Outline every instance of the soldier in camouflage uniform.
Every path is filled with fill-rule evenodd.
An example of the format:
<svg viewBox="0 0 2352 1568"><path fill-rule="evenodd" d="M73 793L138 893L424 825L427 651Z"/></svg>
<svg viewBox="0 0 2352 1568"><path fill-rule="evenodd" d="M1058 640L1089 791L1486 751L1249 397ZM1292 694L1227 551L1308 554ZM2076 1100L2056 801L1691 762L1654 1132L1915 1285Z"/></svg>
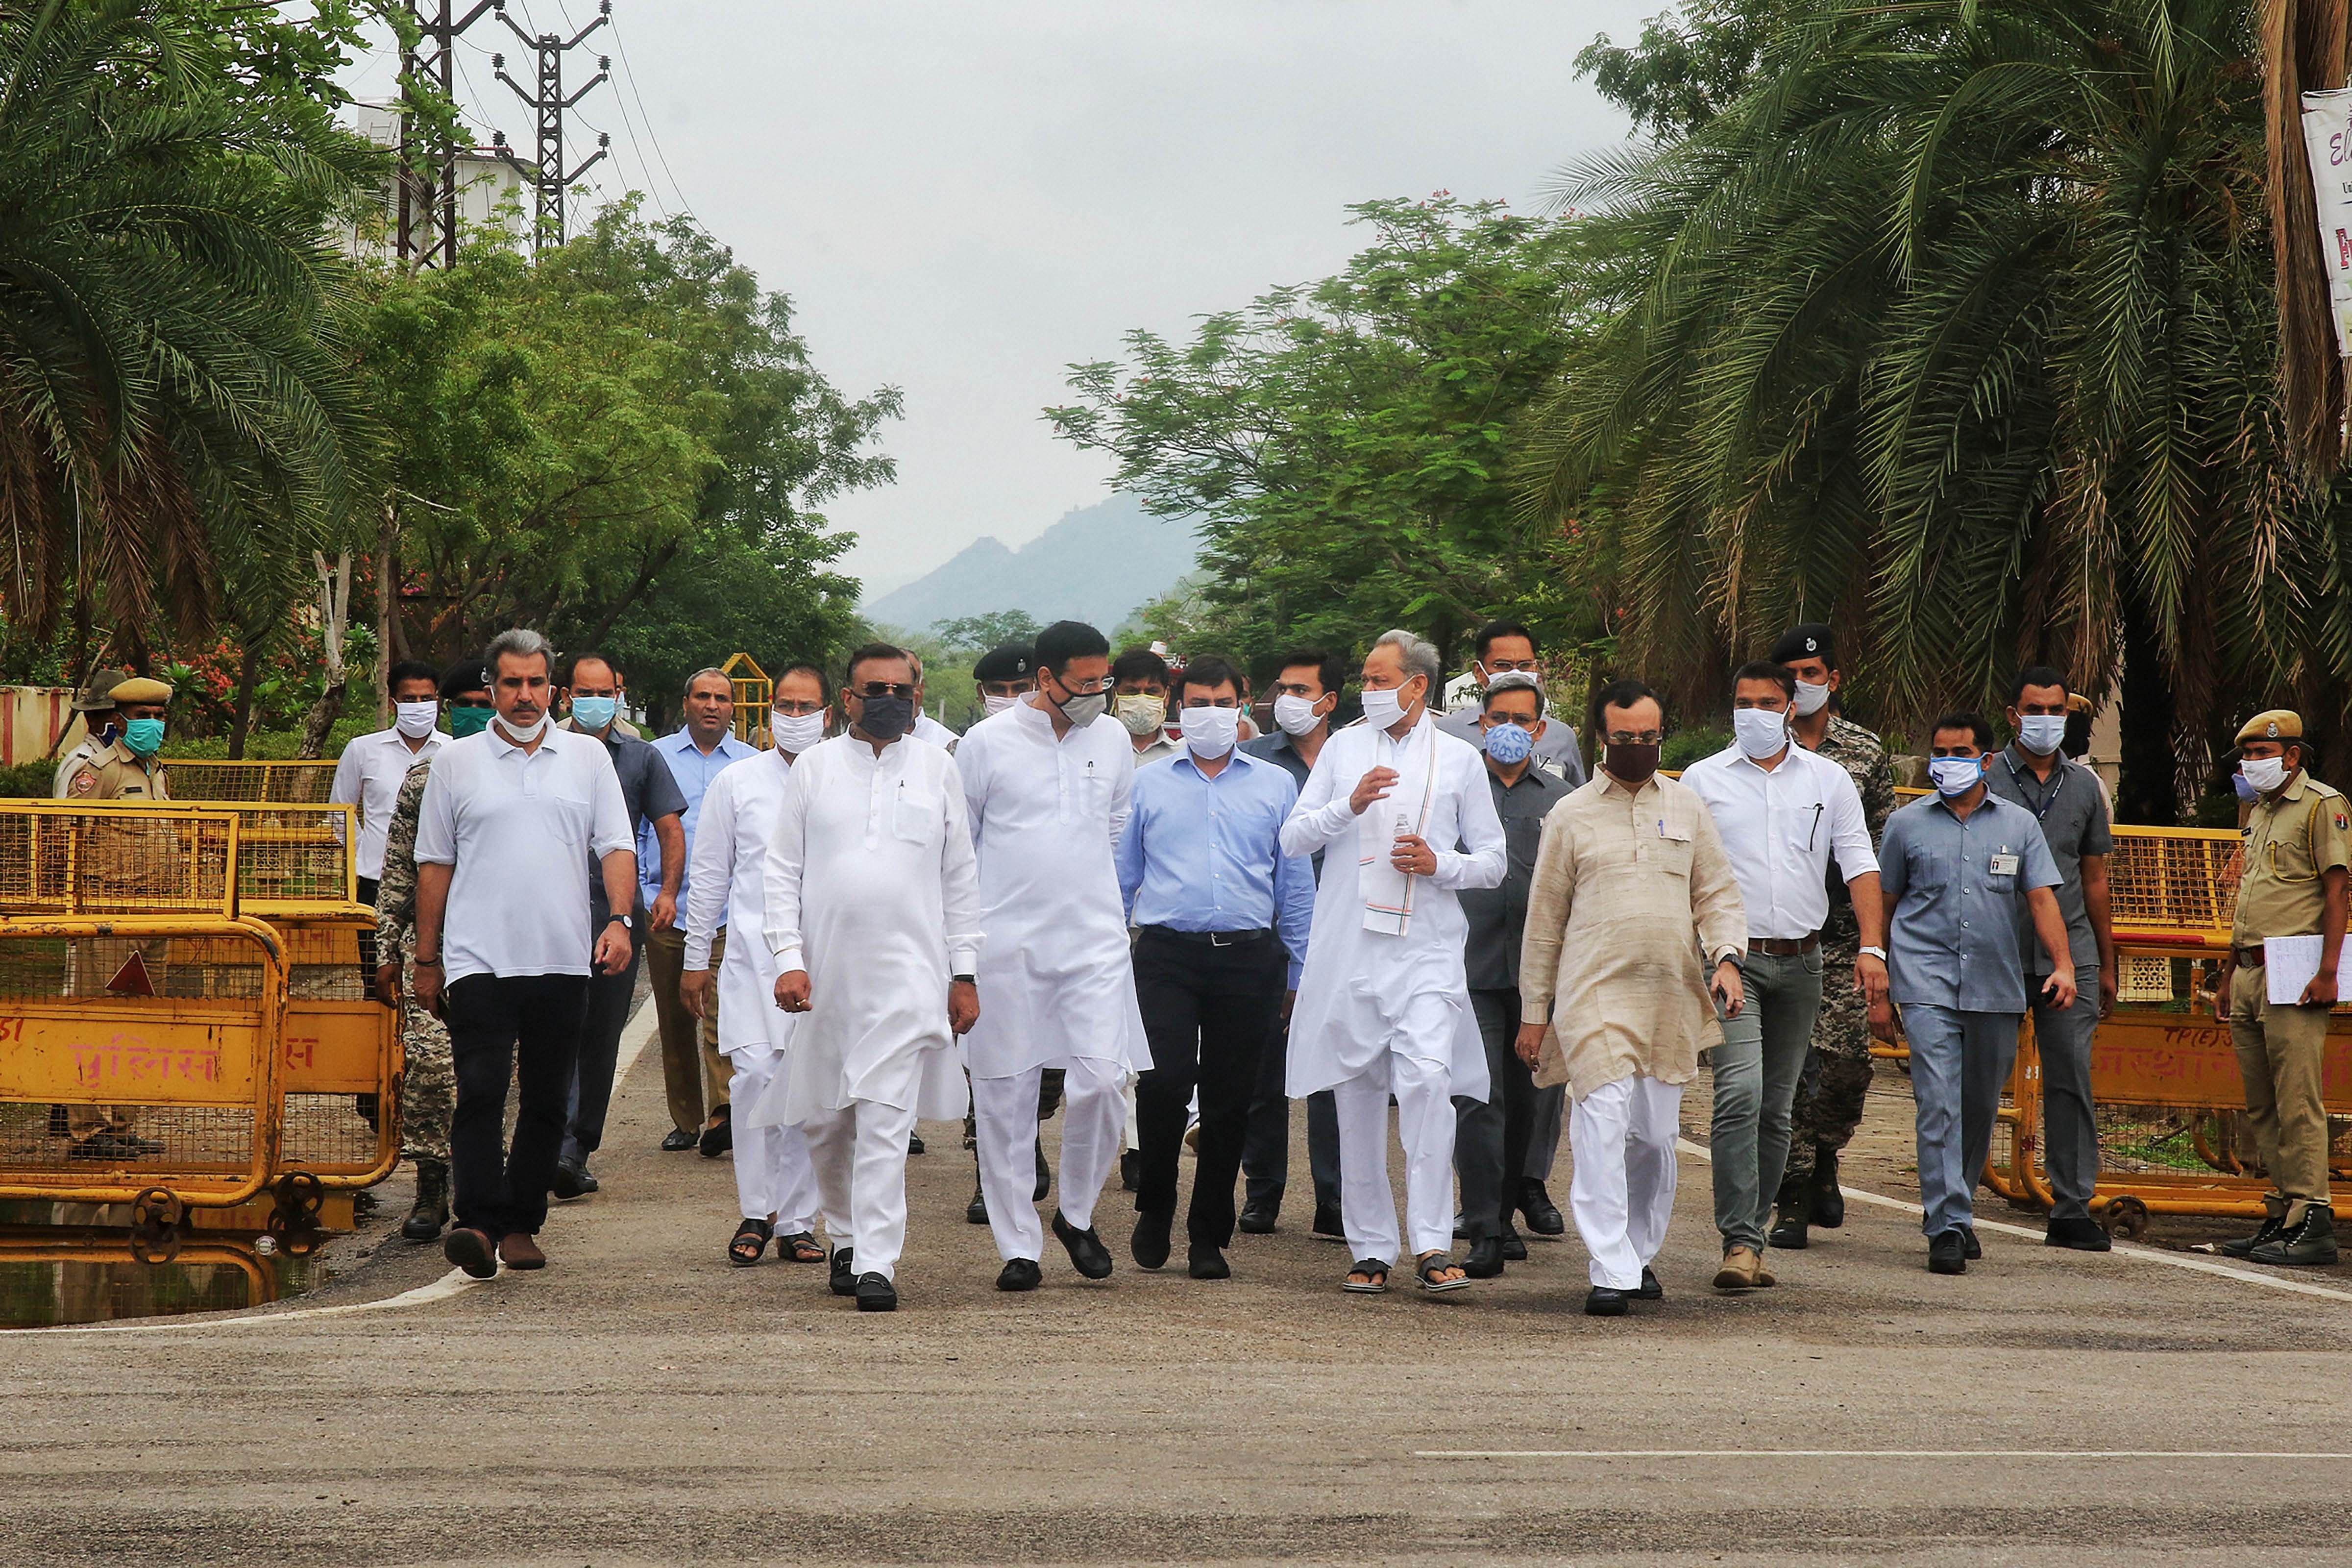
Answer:
<svg viewBox="0 0 2352 1568"><path fill-rule="evenodd" d="M410 1000L415 994L411 959L416 881L415 842L423 795L432 765L430 757L413 764L403 782L391 816L377 900L378 993L401 1007L404 1062L400 1106L403 1154L416 1170L415 1203L401 1229L410 1240L431 1241L438 1237L449 1216L449 1136L456 1089L449 1036L442 1020ZM441 680L452 735L479 731L491 711L488 676L478 658L452 666Z"/></svg>
<svg viewBox="0 0 2352 1568"><path fill-rule="evenodd" d="M1830 879L1830 912L1822 934L1822 1003L1792 1112L1790 1145L1769 1246L1802 1249L1808 1225L1834 1229L1843 1223L1843 1205L1837 1180L1838 1156L1858 1127L1873 1070L1865 1000L1853 984L1860 933L1847 890L1833 870ZM1792 628L1775 644L1769 657L1790 669L1798 683L1793 730L1800 743L1846 769L1857 787L1874 848L1896 802L1892 764L1880 737L1834 711L1833 695L1841 680L1832 628L1811 623Z"/></svg>

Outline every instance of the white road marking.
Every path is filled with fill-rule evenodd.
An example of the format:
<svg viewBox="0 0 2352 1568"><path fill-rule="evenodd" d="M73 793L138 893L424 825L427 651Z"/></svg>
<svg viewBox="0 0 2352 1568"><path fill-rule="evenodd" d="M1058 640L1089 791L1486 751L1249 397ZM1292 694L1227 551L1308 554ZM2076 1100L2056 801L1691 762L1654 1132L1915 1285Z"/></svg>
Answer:
<svg viewBox="0 0 2352 1568"><path fill-rule="evenodd" d="M1717 1458L1746 1460L1781 1458L1901 1459L2170 1460L2242 1460L2338 1462L2352 1458L2352 1454L2310 1452L2128 1450L2049 1450L1954 1449L1950 1450L1643 1449L1640 1450L1414 1450L1410 1456L1416 1458L1483 1460L1513 1458L1580 1459Z"/></svg>
<svg viewBox="0 0 2352 1568"><path fill-rule="evenodd" d="M2165 1266L2241 1281L2279 1290L2352 1303L2352 1292L2340 1289L2118 1241L2107 1256ZM1920 1205L1842 1185L1845 1198L1915 1215L1924 1213ZM2040 1242L2043 1232L2000 1221L1976 1219L1975 1227ZM1709 1161L1709 1151L1685 1138L1677 1138L1679 1151ZM2092 1253L2078 1255L2094 1259L2103 1255Z"/></svg>

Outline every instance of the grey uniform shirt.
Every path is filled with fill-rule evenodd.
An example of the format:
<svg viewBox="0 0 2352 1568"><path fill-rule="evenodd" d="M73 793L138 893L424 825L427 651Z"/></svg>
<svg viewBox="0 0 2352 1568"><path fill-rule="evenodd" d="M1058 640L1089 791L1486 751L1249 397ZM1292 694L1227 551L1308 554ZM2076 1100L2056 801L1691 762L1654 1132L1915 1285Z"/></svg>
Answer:
<svg viewBox="0 0 2352 1568"><path fill-rule="evenodd" d="M1251 756L1274 763L1290 774L1297 786L1303 791L1312 770L1297 751L1288 733L1277 729L1270 734L1241 742L1239 749ZM1311 858L1312 869L1318 883L1323 865L1324 849L1317 848Z"/></svg>
<svg viewBox="0 0 2352 1568"><path fill-rule="evenodd" d="M1565 782L1570 790L1585 783L1587 776L1573 728L1547 714L1543 732L1535 738L1532 755L1539 767ZM1474 704L1446 712L1438 721L1439 730L1463 739L1475 747L1483 747L1484 732L1480 725L1481 709Z"/></svg>
<svg viewBox="0 0 2352 1568"><path fill-rule="evenodd" d="M688 806L685 797L658 749L643 740L620 734L618 723L604 739L620 784L633 837L641 826L667 815L683 816ZM592 917L599 931L609 912L604 891L601 868L592 864L590 875Z"/></svg>
<svg viewBox="0 0 2352 1568"><path fill-rule="evenodd" d="M1891 914L1888 945L1891 996L1896 1004L1934 1005L1963 1011L2022 1015L2028 1003L2019 931L2030 928L2027 890L2058 886L2060 875L2033 813L1989 793L1964 821L1937 795L1920 799L1891 814L1879 856L1882 889Z"/></svg>
<svg viewBox="0 0 2352 1568"><path fill-rule="evenodd" d="M1475 990L1517 990L1518 984L1520 953L1528 904L1545 816L1570 793L1570 786L1540 768L1529 766L1517 783L1507 785L1488 768L1488 782L1505 835L1507 855L1504 881L1492 889L1463 889L1457 895L1467 921L1465 956L1467 986Z"/></svg>
<svg viewBox="0 0 2352 1568"><path fill-rule="evenodd" d="M2084 856L2106 856L2114 848L2108 806L2095 775L2083 765L2061 758L2046 786L2033 773L2029 759L2013 745L2003 751L1986 771L1990 792L2034 814L2060 877L2054 894L2067 924L2071 959L2077 969L2098 966L2099 955L2096 934L2088 914L2079 865ZM2051 967L2021 905L2017 932L2028 975L2046 976Z"/></svg>

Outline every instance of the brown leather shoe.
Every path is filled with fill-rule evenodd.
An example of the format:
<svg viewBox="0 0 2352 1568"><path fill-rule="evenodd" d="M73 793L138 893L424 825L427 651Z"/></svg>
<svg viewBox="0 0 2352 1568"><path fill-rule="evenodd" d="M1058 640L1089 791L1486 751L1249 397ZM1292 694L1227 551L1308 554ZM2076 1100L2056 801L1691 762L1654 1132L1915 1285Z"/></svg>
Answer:
<svg viewBox="0 0 2352 1568"><path fill-rule="evenodd" d="M511 1232L505 1236L499 1244L499 1256L507 1268L520 1270L537 1269L546 1267L547 1259L533 1236L520 1232Z"/></svg>
<svg viewBox="0 0 2352 1568"><path fill-rule="evenodd" d="M1712 1281L1717 1290L1742 1290L1755 1289L1759 1285L1760 1258L1755 1250L1744 1246L1734 1246L1725 1253L1721 1267Z"/></svg>

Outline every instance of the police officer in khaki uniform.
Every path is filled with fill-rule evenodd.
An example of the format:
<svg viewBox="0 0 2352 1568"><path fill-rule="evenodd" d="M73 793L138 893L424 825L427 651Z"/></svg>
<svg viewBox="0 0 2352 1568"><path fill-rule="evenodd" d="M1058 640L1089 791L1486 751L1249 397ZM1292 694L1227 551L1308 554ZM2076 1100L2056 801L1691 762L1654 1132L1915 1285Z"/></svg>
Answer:
<svg viewBox="0 0 2352 1568"><path fill-rule="evenodd" d="M2254 1236L2221 1244L2225 1254L2273 1265L2333 1265L2338 1258L2329 1192L2328 1123L2322 1099L2322 1068L2330 1009L2337 996L2337 963L2346 930L2347 864L2352 862L2352 820L2344 794L2309 776L2302 721L2293 710L2274 710L2256 714L2238 732L2242 773L2253 791L2230 952L2215 991L2216 1011L2230 1026L2259 1157L2272 1182L2264 1222ZM2264 942L2315 933L2322 939L2317 972L2291 1004L2269 1000Z"/></svg>
<svg viewBox="0 0 2352 1568"><path fill-rule="evenodd" d="M120 734L120 721L111 690L129 677L123 670L106 668L93 673L73 704L85 728L85 737L61 757L53 776L52 797L63 797L68 783L81 765L111 742Z"/></svg>
<svg viewBox="0 0 2352 1568"><path fill-rule="evenodd" d="M131 677L115 683L110 694L121 725L121 733L107 745L97 748L67 778L58 792L59 798L81 801L168 799L163 770L156 760L164 734L164 715L174 692L169 685L147 677Z"/></svg>

